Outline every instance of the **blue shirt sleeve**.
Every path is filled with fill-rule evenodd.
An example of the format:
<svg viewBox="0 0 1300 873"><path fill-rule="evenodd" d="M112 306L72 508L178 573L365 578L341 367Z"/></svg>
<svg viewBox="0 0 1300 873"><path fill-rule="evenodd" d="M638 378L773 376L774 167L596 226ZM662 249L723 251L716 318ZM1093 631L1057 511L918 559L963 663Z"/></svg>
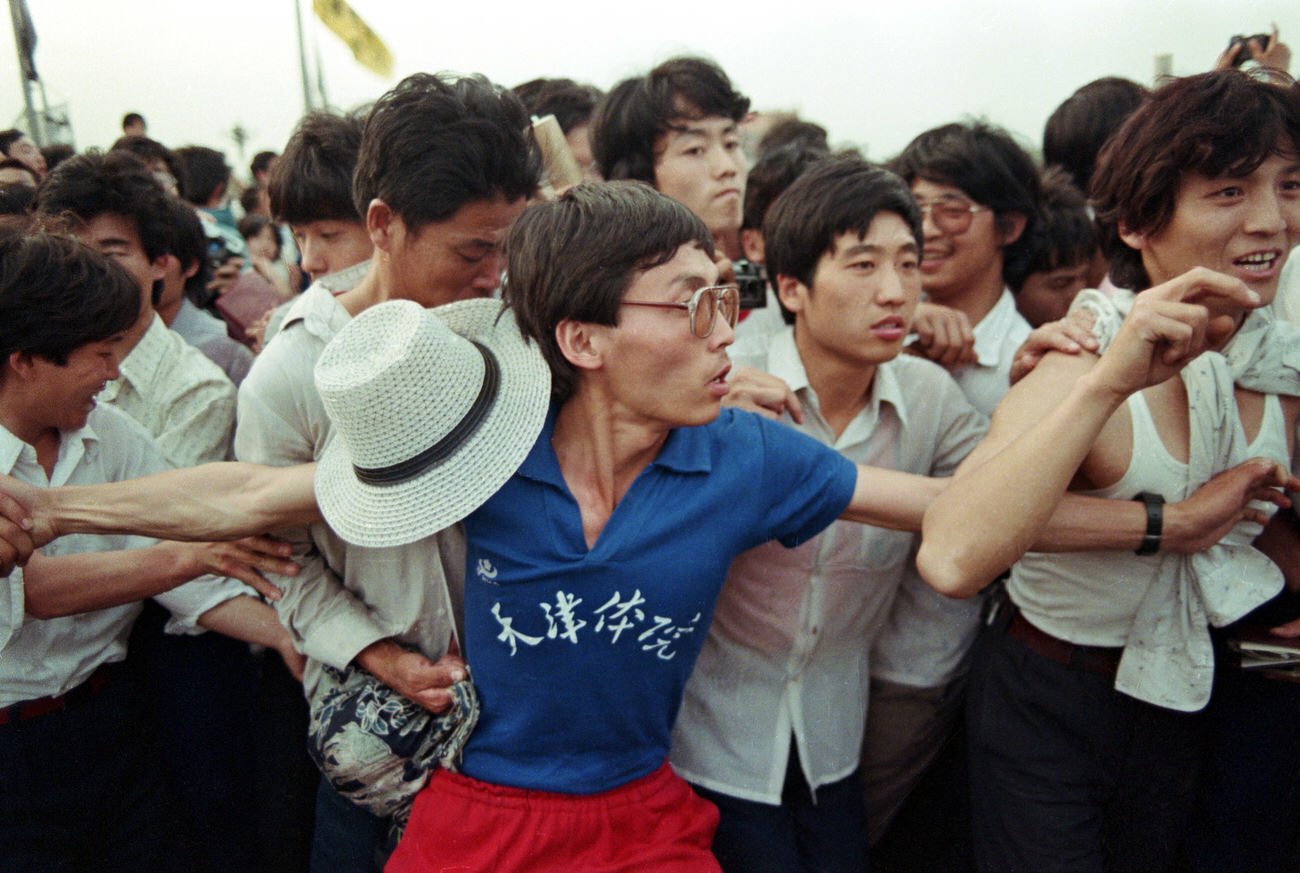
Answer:
<svg viewBox="0 0 1300 873"><path fill-rule="evenodd" d="M743 417L755 432L748 436L761 451L762 474L760 492L765 501L764 531L762 537L753 544L774 538L790 549L816 535L838 518L849 506L857 480L857 466L835 450L786 425L750 413L737 413L737 419Z"/></svg>

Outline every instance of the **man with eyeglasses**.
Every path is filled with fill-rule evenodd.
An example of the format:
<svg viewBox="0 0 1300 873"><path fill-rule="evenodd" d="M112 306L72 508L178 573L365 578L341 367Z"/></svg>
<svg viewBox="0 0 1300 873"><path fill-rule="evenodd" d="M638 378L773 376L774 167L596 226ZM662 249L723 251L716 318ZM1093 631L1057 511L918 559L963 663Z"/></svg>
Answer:
<svg viewBox="0 0 1300 873"><path fill-rule="evenodd" d="M718 813L689 789L666 762L672 725L729 565L738 554L772 538L794 548L838 518L916 531L927 503L946 483L894 470L856 464L818 441L755 415L722 409L735 309L731 289L720 288L708 230L689 210L641 184L579 184L556 200L527 208L508 231L506 308L549 366L552 403L540 434L511 478L466 519L465 650L471 659L483 710L455 773L437 769L417 798L402 841L387 868L392 873L454 869L511 873L590 870L718 871L709 850ZM310 464L287 469L235 464L168 473L153 480L70 489L40 489L0 480L0 549L16 548L17 557L61 533L130 528L177 536L224 536L317 519ZM1079 496L1061 507L1040 542L1046 547L1083 543L1079 532L1096 532L1095 545L1117 548L1141 538L1146 513L1128 500L1113 508ZM1170 506L1181 522L1170 531L1216 528L1236 522L1255 489L1240 493L1237 473L1230 486L1196 509ZM886 346L902 339L896 322L874 323ZM366 372L372 344L352 345L359 371ZM411 533L376 518L377 530Z"/></svg>
<svg viewBox="0 0 1300 873"><path fill-rule="evenodd" d="M1006 132L983 122L944 125L918 135L889 166L909 184L923 216L924 247L919 271L926 298L963 313L974 330L976 361L950 370L971 405L989 416L1009 386L1008 375L1015 351L1032 330L1018 311L1004 277L1008 265L1025 256L1026 232L1035 220L1040 200L1039 175L1032 159ZM959 601L943 597L914 575L905 579L871 655L872 690L863 753L863 774L872 839L876 842L950 735L961 705L969 651L978 627L982 598Z"/></svg>

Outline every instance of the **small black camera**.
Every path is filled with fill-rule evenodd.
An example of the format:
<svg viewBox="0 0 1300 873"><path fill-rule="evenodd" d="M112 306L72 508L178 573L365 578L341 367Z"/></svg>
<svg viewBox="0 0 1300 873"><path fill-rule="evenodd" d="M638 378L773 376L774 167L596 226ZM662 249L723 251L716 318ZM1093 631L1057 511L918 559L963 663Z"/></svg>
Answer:
<svg viewBox="0 0 1300 873"><path fill-rule="evenodd" d="M739 288L739 302L741 310L748 310L766 307L767 276L763 265L742 258L733 262L736 283Z"/></svg>
<svg viewBox="0 0 1300 873"><path fill-rule="evenodd" d="M1244 61L1251 60L1253 56L1247 43L1253 41L1263 50L1268 46L1270 39L1270 34L1257 34L1252 36L1234 35L1230 39L1227 50L1231 50L1235 45L1242 44L1232 62L1233 66L1240 66Z"/></svg>

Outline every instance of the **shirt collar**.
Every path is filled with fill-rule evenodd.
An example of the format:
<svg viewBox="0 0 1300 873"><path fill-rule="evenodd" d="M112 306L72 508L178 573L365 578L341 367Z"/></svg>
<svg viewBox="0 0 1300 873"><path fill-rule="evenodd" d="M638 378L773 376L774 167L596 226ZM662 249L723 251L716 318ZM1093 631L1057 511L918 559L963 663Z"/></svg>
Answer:
<svg viewBox="0 0 1300 873"><path fill-rule="evenodd" d="M89 449L89 445L98 442L99 438L89 421L76 431L60 432L60 446L55 468L56 474L51 481L52 487L60 484L58 472L66 458L70 458L76 463ZM0 470L11 475L25 450L31 454L32 463L35 463L35 449L0 425Z"/></svg>
<svg viewBox="0 0 1300 873"><path fill-rule="evenodd" d="M673 428L652 465L682 473L707 473L711 470L712 454L706 426ZM526 478L561 488L566 488L552 443L554 428L559 405L553 402L544 425L531 450L518 470L518 474ZM734 414L731 410L723 409L722 416Z"/></svg>
<svg viewBox="0 0 1300 873"><path fill-rule="evenodd" d="M110 403L116 399L124 383L134 386L144 385L157 374L158 369L168 349L167 327L155 312L149 326L136 344L119 364L119 379L107 383L98 396L99 402Z"/></svg>
<svg viewBox="0 0 1300 873"><path fill-rule="evenodd" d="M973 329L975 352L980 366L997 368L1001 362L1003 341L1009 332L1018 314L1013 296L1009 289L1005 287L996 304Z"/></svg>
<svg viewBox="0 0 1300 873"><path fill-rule="evenodd" d="M793 326L788 326L773 336L769 348L766 371L784 380L792 391L808 396L813 393L793 335ZM907 426L907 413L904 398L892 360L878 365L872 383L870 400L859 416L867 415L872 430L878 418L881 403L888 403L894 407L903 425Z"/></svg>
<svg viewBox="0 0 1300 873"><path fill-rule="evenodd" d="M314 283L291 303L281 326L282 331L294 323L300 321L309 334L327 341L337 334L351 317L345 308L339 303L331 286L323 279ZM350 270L344 270L330 275L340 277ZM368 261L352 269L370 266Z"/></svg>

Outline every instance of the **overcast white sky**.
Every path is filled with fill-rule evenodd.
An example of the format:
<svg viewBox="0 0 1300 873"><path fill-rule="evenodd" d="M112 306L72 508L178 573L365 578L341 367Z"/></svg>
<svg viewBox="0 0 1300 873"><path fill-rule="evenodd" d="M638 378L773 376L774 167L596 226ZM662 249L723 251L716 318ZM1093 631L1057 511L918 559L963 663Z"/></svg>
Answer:
<svg viewBox="0 0 1300 873"><path fill-rule="evenodd" d="M977 114L1008 127L1036 148L1046 116L1079 85L1105 74L1152 82L1155 54L1171 53L1177 75L1206 70L1232 34L1263 32L1275 20L1300 57L1300 4L1289 0L920 0L837 2L833 0L751 0L747 3L672 0L635 4L574 0L552 4L518 0L435 2L424 0L349 0L389 46L397 63L393 80L384 80L357 66L341 42L310 17L310 0L302 0L322 56L329 99L343 108L374 99L404 75L421 70L475 71L508 86L541 75L573 77L605 88L676 53L698 53L717 59L759 109L794 109L829 128L834 143L864 146L873 159L888 159L924 128ZM222 148L242 174L247 172L228 132L238 123L252 135L245 152L281 148L303 108L292 0L222 0L217 4L176 0L27 0L38 35L36 63L52 103L67 101L78 148L107 145L120 134L120 115L131 109L146 115L152 136L173 147L193 143ZM22 101L11 29L5 15L0 43L0 127L20 118Z"/></svg>

